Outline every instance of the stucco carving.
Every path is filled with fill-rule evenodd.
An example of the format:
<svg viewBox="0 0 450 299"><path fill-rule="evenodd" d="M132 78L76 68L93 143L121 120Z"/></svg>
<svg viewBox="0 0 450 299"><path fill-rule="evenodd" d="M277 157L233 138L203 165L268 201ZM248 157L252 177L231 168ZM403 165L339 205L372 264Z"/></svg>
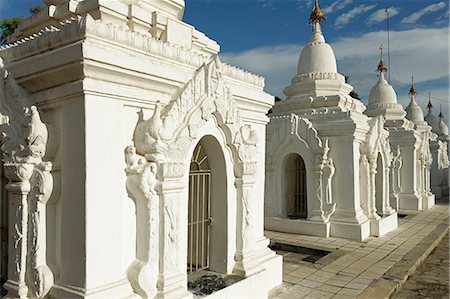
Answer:
<svg viewBox="0 0 450 299"><path fill-rule="evenodd" d="M157 186L156 173L157 171L155 163L148 163L144 157L137 155L134 146L128 146L125 151L125 155L127 180L127 190L131 198L135 201L136 209L136 233L138 237L136 240L136 258L128 269L128 278L135 292L145 298L153 298L157 291L156 285L158 276L158 241L159 229L158 224L159 198L156 190Z"/></svg>
<svg viewBox="0 0 450 299"><path fill-rule="evenodd" d="M236 249L242 251L253 243L252 223L253 203L253 189L256 171L257 135L250 127L242 122L234 98L223 77L223 65L217 57L208 63L202 65L193 75L192 79L186 83L179 93L175 94L170 102L164 108L161 103L157 102L152 116L149 120L144 120L141 113L133 135L135 150L132 145L127 148L130 153L126 159L128 165L142 164L141 168L145 169L149 163L155 163L157 169L156 182L159 197L162 219L158 220L161 234L159 238L160 249L158 259L162 259L159 271L170 273L179 271L180 265L179 249L180 243L179 229L181 212L179 206L185 185L183 179L187 172L187 166L184 162L191 146L198 141L198 131L208 122L213 122L223 133L226 144L231 150L234 165L238 202L241 206L242 214L238 216L241 224L241 248ZM134 175L127 170L127 189L136 191L128 193L135 201L139 194L144 195L148 186L138 184L142 180L143 172ZM137 239L148 239L146 231L137 231ZM243 254L238 262L242 262L246 258ZM145 213L151 214L152 210ZM153 280L152 286L156 285ZM155 291L151 289L148 293Z"/></svg>
<svg viewBox="0 0 450 299"><path fill-rule="evenodd" d="M318 207L308 214L308 219L328 222L330 217L334 212L336 204L333 202L332 193L332 182L335 170L333 161L329 155L330 148L328 144L328 140L326 137L323 142L314 126L308 119L300 117L294 113L289 115L272 117L267 130L269 136L274 137L267 140L267 154L266 163L267 167L271 168L276 164L281 168L280 155L287 143L292 142L292 138L307 145L308 153L305 153L303 159L310 159L312 163L314 171L313 179L315 192L308 192L309 195L314 194L314 196L308 196L308 202L315 200L317 204L311 205ZM268 179L274 174L266 171ZM272 196L285 196L281 194L272 194ZM284 155L291 153L282 153Z"/></svg>
<svg viewBox="0 0 450 299"><path fill-rule="evenodd" d="M45 207L53 188L53 179L50 173L53 164L42 161L45 154L48 138L47 126L42 122L37 107L31 105L30 96L18 85L13 77L5 68L0 59L0 112L1 146L5 175L9 180L8 187L11 203L10 208L15 210L15 227L9 229L10 235L10 241L14 242L14 252L10 252L9 256L14 257L15 269L15 273L9 273L8 280L5 286L12 293L22 297L43 298L49 291L53 283L53 274L47 265L46 258L46 211Z"/></svg>
<svg viewBox="0 0 450 299"><path fill-rule="evenodd" d="M438 141L438 157L437 161L438 169L440 170L449 168L449 161L447 147L447 142Z"/></svg>
<svg viewBox="0 0 450 299"><path fill-rule="evenodd" d="M399 195L401 191L402 193L401 184L401 174L400 176L401 171L402 163L403 165L402 158L400 148L401 147L397 145L395 153L392 153L392 157L393 157L391 165L390 177L391 181L391 189L390 187L391 194L397 201Z"/></svg>
<svg viewBox="0 0 450 299"><path fill-rule="evenodd" d="M144 156L150 160L162 160L166 159L176 161L182 160L186 150L196 138L198 130L213 115L218 119L218 124L225 133L228 145L234 148L237 160L242 161L248 161L253 159L257 141L255 133L248 126L243 124L230 90L222 78L222 68L220 60L216 58L205 64L196 71L193 77L174 98L171 102L164 107L158 101L152 117L148 120L139 119L134 134L134 141L137 153Z"/></svg>
<svg viewBox="0 0 450 299"><path fill-rule="evenodd" d="M376 204L376 181L375 177L377 173L377 165L381 162L382 179L380 188L387 190L391 184L389 183L392 158L390 146L388 139L389 135L388 131L384 129L385 119L382 115L369 119L368 123L370 128L366 135L365 141L361 145L360 151L361 155L367 158L359 160L361 169L365 169L362 167L367 167L366 159L368 160L369 171L367 180L368 184L367 186L369 190L367 196L362 198L368 202L363 204L367 207L366 211L368 214L369 219L374 219L376 220L380 218L377 213ZM382 201L381 205L383 210L378 212L384 215L391 215L394 211L390 205L388 194L387 193L382 195ZM382 157L380 162L378 157Z"/></svg>

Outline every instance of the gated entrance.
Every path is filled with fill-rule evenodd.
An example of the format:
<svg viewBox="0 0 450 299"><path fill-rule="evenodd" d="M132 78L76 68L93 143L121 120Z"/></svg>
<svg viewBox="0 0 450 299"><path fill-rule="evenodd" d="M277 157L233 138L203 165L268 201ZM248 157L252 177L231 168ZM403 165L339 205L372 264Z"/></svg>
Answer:
<svg viewBox="0 0 450 299"><path fill-rule="evenodd" d="M190 273L209 268L210 246L210 229L211 219L210 196L210 191L211 171L209 166L208 159L201 142L200 142L195 149L190 163L189 184L188 215L188 242L187 271Z"/></svg>
<svg viewBox="0 0 450 299"><path fill-rule="evenodd" d="M307 204L306 171L305 165L302 157L296 154L292 154L287 158L286 165L286 213L289 218L307 218Z"/></svg>

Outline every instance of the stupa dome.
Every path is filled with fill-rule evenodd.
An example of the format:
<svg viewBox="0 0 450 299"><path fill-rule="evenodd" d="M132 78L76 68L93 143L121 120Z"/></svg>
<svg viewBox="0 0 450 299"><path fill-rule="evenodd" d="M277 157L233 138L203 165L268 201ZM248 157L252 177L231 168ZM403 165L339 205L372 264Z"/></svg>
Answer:
<svg viewBox="0 0 450 299"><path fill-rule="evenodd" d="M409 93L411 100L409 104L405 109L407 113L406 118L411 121L415 124L419 124L424 123L424 119L423 112L421 108L417 103L415 99L416 91L415 87L414 86L414 81L412 77L412 82L411 87Z"/></svg>
<svg viewBox="0 0 450 299"><path fill-rule="evenodd" d="M444 116L441 109L441 111L439 115L439 128L442 134L445 135L449 135L449 129L445 122L444 121Z"/></svg>
<svg viewBox="0 0 450 299"><path fill-rule="evenodd" d="M414 123L417 124L423 122L424 122L424 118L422 109L421 108L414 99L410 103L405 109L405 110L407 113L406 118L410 120Z"/></svg>
<svg viewBox="0 0 450 299"><path fill-rule="evenodd" d="M388 83L384 77L384 73L381 71L378 82L374 85L369 94L368 102L368 106L379 104L397 104L397 96L395 91L392 86Z"/></svg>
<svg viewBox="0 0 450 299"><path fill-rule="evenodd" d="M441 129L442 134L447 135L449 135L449 129L447 125L446 125L444 121L441 120L439 123L440 131Z"/></svg>
<svg viewBox="0 0 450 299"><path fill-rule="evenodd" d="M438 119L433 115L431 111L429 111L425 117L425 121L431 126L432 130L432 132L437 133L441 132L440 131Z"/></svg>
<svg viewBox="0 0 450 299"><path fill-rule="evenodd" d="M331 46L327 44L321 30L321 24L325 19L325 18L316 0L313 12L312 12L309 20L313 27L313 33L310 41L303 49L300 56L298 64L298 75L320 73L337 73L337 65L335 56Z"/></svg>
<svg viewBox="0 0 450 299"><path fill-rule="evenodd" d="M303 49L300 56L298 66L298 74L321 73L337 73L337 65L335 56L331 46L326 43L324 38L321 32L317 33L315 32L310 42ZM316 27L320 27L319 23Z"/></svg>

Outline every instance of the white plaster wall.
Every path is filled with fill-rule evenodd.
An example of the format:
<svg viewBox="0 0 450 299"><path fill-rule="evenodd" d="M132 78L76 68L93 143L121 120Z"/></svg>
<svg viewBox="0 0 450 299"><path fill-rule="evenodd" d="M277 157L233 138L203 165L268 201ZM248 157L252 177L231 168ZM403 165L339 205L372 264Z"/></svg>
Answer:
<svg viewBox="0 0 450 299"><path fill-rule="evenodd" d="M124 278L125 270L122 263L123 251L123 223L132 220L132 217L124 217L123 208L128 199L123 196L125 192L124 153L124 145L121 136L124 120L122 111L123 105L120 101L108 99L104 97L88 94L85 101L86 139L86 254L86 285L88 289L98 287Z"/></svg>

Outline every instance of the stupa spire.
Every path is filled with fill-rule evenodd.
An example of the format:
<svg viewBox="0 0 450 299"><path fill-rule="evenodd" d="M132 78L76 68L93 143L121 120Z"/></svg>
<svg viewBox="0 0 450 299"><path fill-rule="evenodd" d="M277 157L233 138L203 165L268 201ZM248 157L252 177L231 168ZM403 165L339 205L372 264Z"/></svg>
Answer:
<svg viewBox="0 0 450 299"><path fill-rule="evenodd" d="M310 25L311 23L313 28L313 33L311 38L310 43L324 43L325 39L322 33L321 24L325 21L325 17L318 3L318 0L316 0L313 10L310 15L309 21Z"/></svg>
<svg viewBox="0 0 450 299"><path fill-rule="evenodd" d="M409 96L410 94L411 98L414 98L416 94L417 93L415 88L414 85L414 78L412 74L411 79L411 86L409 92Z"/></svg>
<svg viewBox="0 0 450 299"><path fill-rule="evenodd" d="M386 73L388 69L386 64L383 59L383 45L380 45L380 49L379 47L380 53L380 61L378 65L377 70L380 74L380 76L383 76L385 72Z"/></svg>
<svg viewBox="0 0 450 299"><path fill-rule="evenodd" d="M442 110L442 105L440 105L440 110L439 117L442 121L444 117L445 117Z"/></svg>
<svg viewBox="0 0 450 299"><path fill-rule="evenodd" d="M427 108L429 112L430 114L433 107L432 103L431 102L431 92L429 92L429 101L427 105Z"/></svg>

